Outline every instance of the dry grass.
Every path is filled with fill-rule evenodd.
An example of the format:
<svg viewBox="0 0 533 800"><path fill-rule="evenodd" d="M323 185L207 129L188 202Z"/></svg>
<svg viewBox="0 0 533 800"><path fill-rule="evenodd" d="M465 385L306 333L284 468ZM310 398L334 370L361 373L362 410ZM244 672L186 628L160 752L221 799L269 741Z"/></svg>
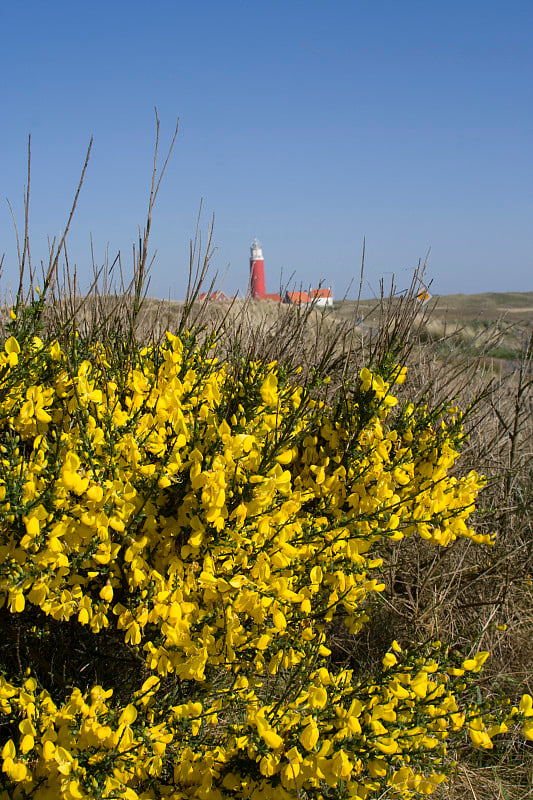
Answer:
<svg viewBox="0 0 533 800"><path fill-rule="evenodd" d="M512 765L488 766L473 767L463 764L458 766L449 786L442 790L441 800L528 800L533 797L531 760L515 759Z"/></svg>

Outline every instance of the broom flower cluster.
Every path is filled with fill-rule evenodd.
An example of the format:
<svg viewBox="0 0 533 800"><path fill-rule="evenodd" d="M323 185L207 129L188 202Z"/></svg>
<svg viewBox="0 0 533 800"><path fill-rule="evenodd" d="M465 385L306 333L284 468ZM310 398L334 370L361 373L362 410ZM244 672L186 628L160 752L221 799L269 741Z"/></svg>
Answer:
<svg viewBox="0 0 533 800"><path fill-rule="evenodd" d="M533 739L531 699L497 709L476 701L473 688L487 653L462 660L437 641L411 652L392 642L377 674L363 677L331 652L330 632L340 625L353 640L371 620L370 607L383 590L383 544L418 535L437 547L446 547L459 537L490 544L467 524L483 481L474 470L461 478L452 474L463 436L459 417L452 407L435 409L398 402L394 389L405 379L405 368L395 366L384 373L366 368L335 400L326 402L308 385L298 385L278 364L246 361L232 365L217 360L215 350L189 333L146 346L123 360L112 348L74 333L62 340L17 335L16 317L0 354L0 603L26 634L52 635L53 625L69 626L73 636L99 642L104 635L138 665L124 684L78 686L55 684L41 664L26 663L27 674L0 672L1 799L80 800L88 798L242 800L387 796L407 799L431 794L445 779L447 742L467 732L474 747L488 748L513 719L522 720L525 737ZM109 652L110 675L118 675Z"/></svg>

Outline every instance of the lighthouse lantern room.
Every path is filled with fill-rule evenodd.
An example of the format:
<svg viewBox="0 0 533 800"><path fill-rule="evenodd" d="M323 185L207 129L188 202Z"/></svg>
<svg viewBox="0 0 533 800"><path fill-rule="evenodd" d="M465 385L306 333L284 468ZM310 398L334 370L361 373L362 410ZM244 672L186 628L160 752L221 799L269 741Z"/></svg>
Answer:
<svg viewBox="0 0 533 800"><path fill-rule="evenodd" d="M264 298L266 293L264 269L264 262L261 244L256 237L251 244L250 267L250 292L253 299L260 299Z"/></svg>

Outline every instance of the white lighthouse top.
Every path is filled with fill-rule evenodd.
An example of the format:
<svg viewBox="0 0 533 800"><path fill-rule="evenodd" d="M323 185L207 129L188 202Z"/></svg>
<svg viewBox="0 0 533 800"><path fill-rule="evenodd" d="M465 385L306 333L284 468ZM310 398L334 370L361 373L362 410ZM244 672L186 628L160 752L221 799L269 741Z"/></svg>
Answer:
<svg viewBox="0 0 533 800"><path fill-rule="evenodd" d="M258 260L263 259L262 248L260 243L258 239L254 238L251 245L251 260Z"/></svg>

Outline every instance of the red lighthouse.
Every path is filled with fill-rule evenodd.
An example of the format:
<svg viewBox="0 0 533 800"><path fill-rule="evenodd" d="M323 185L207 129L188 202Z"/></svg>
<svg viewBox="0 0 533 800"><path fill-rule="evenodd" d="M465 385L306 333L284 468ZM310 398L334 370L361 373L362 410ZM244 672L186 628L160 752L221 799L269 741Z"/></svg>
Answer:
<svg viewBox="0 0 533 800"><path fill-rule="evenodd" d="M253 299L264 299L266 294L264 270L264 262L261 245L256 237L251 244L250 267L250 292Z"/></svg>

